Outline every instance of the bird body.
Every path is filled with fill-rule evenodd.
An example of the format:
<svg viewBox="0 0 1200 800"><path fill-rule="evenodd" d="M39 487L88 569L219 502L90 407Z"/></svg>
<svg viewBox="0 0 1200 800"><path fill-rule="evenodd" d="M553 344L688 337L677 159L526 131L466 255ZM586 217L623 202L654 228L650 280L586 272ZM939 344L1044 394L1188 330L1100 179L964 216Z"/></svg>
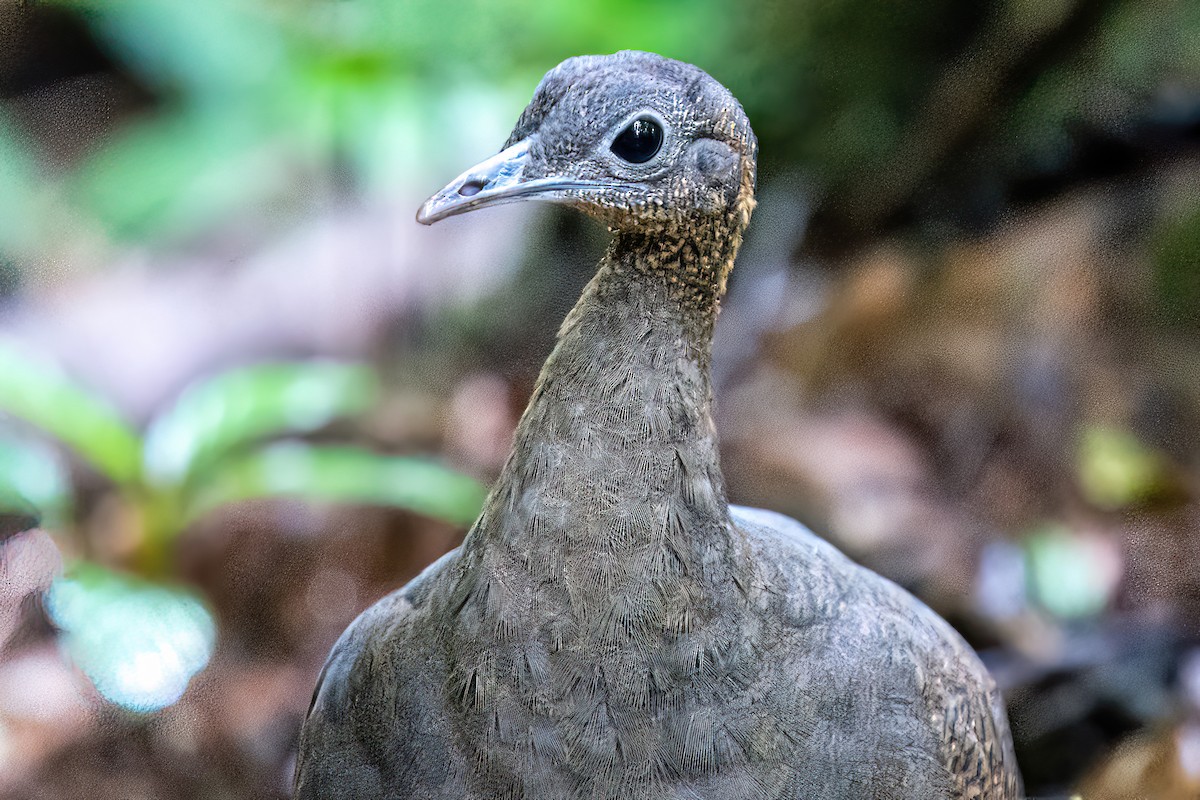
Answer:
<svg viewBox="0 0 1200 800"><path fill-rule="evenodd" d="M512 453L464 545L364 613L334 645L303 731L297 771L297 798L888 798L1018 798L1020 784L998 691L972 651L944 621L898 586L860 567L786 516L728 506L719 464L709 374L713 322L753 203L755 140L736 99L699 69L648 53L570 59L547 75L502 154L461 175L422 209L422 221L534 193L584 210L609 222L614 237L595 277L564 323L516 433Z"/></svg>

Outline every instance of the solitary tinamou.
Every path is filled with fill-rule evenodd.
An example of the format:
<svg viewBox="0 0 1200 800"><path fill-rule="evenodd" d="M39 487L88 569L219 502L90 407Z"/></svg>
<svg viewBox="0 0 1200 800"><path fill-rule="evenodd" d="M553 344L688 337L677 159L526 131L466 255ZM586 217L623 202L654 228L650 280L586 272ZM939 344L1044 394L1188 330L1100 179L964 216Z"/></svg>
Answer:
<svg viewBox="0 0 1200 800"><path fill-rule="evenodd" d="M417 218L426 225L455 214L512 200L541 199L572 206L607 223L613 238L594 278L567 317L516 432L511 455L464 544L362 614L336 643L321 676L300 742L295 797L328 800L416 798L878 799L1020 798L1021 782L999 693L977 657L948 624L898 586L855 564L793 520L775 513L728 505L711 414L710 349L717 308L754 204L757 141L738 102L722 85L691 65L640 52L568 59L545 76L502 152L465 172L426 202Z"/></svg>

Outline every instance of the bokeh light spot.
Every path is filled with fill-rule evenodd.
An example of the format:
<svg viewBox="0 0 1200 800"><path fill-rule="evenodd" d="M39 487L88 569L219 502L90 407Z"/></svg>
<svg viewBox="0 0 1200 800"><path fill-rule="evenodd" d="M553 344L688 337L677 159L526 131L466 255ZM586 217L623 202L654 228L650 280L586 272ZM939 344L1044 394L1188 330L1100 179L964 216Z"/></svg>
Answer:
<svg viewBox="0 0 1200 800"><path fill-rule="evenodd" d="M63 630L63 646L106 700L128 709L147 712L165 708L180 699L192 677L207 665L215 646L216 628L208 609L193 595L178 589L144 583L90 565L54 582L47 596L47 607L55 623Z"/></svg>

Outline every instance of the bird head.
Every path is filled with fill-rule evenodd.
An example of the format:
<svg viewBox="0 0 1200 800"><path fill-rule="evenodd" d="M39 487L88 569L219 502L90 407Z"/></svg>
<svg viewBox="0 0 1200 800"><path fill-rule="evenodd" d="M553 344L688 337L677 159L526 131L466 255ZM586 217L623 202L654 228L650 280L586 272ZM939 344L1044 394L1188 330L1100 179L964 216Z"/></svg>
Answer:
<svg viewBox="0 0 1200 800"><path fill-rule="evenodd" d="M697 67L649 53L625 51L611 55L574 57L562 62L544 77L501 152L465 171L421 206L416 219L425 225L478 208L532 198L569 205L598 218L615 230L687 230L702 221L725 222L741 232L753 207L757 142L742 107L727 89Z"/></svg>

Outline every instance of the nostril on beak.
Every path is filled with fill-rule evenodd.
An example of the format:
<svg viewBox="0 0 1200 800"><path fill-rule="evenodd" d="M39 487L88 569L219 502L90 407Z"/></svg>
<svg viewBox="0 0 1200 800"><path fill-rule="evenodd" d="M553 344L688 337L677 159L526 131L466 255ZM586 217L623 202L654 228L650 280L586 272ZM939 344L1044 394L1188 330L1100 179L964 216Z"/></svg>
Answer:
<svg viewBox="0 0 1200 800"><path fill-rule="evenodd" d="M479 179L470 179L462 184L457 193L461 196L469 197L478 194L486 185L486 181Z"/></svg>

